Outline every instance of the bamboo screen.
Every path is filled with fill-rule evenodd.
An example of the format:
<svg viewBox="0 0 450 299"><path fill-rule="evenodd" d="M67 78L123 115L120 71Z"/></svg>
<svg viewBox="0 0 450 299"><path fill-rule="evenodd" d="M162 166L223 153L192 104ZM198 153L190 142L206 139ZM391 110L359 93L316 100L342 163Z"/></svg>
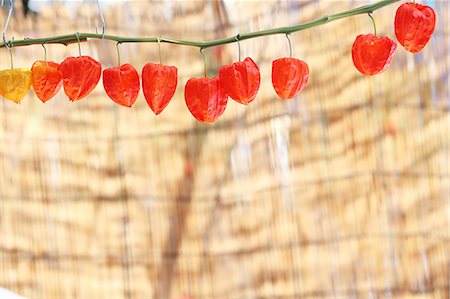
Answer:
<svg viewBox="0 0 450 299"><path fill-rule="evenodd" d="M184 294L198 299L339 298L449 298L450 287L449 68L449 6L447 1L421 1L433 6L437 14L437 28L428 46L415 56L398 47L392 66L380 76L362 77L352 65L350 50L357 34L373 32L371 21L365 14L292 34L293 55L309 63L311 74L308 86L297 99L281 102L271 87L271 60L288 55L287 39L281 35L241 41L242 57L251 56L260 66L262 82L257 99L247 107L230 100L225 114L213 125L198 124L186 108L183 95L186 80L203 75L203 60L197 48L162 44L162 61L179 68L179 85L174 99L160 116L154 117L141 94L132 109L117 106L106 96L101 82L88 98L71 104L62 91L51 101L43 105L31 91L20 105L1 99L0 108L0 286L30 298L159 298L176 298ZM167 36L186 39L211 40L256 30L301 23L368 3L364 1L262 1L103 1L107 33L129 36ZM77 32L94 32L99 22L96 4L92 2L56 1L25 17L18 1L6 37L40 37ZM140 71L146 62L158 62L157 44L121 44L121 60L132 64ZM100 60L104 68L117 65L115 42L94 40L82 44L82 53ZM236 43L206 50L209 76L215 76L219 66L237 60ZM12 48L15 67L31 68L33 61L45 57L41 46ZM392 26L398 3L374 12L379 33L395 39ZM60 62L67 56L78 55L78 46L47 45L48 59ZM1 69L10 67L8 49L0 49ZM7 11L4 7L0 24L4 24Z"/></svg>

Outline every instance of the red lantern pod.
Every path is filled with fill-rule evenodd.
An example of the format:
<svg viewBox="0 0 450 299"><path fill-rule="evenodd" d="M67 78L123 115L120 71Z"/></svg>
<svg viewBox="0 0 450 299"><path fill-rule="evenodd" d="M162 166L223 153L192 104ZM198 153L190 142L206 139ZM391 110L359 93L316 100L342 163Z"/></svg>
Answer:
<svg viewBox="0 0 450 299"><path fill-rule="evenodd" d="M134 104L137 98L140 88L140 84L138 72L136 70L132 65L128 64L124 64L119 67L115 67L107 69L103 71L103 82L104 88L106 92L111 99L118 104L123 106L130 107Z"/></svg>
<svg viewBox="0 0 450 299"><path fill-rule="evenodd" d="M31 69L32 75L32 85L35 92L38 98L44 103L54 97L58 93L61 88L63 83L62 79L62 75L58 68L59 64L49 61L43 61L37 60L33 65Z"/></svg>
<svg viewBox="0 0 450 299"><path fill-rule="evenodd" d="M59 65L58 70L60 70L62 74L64 91L71 101L79 100L85 97L93 90L100 80L101 72L101 65L99 62L88 56L81 56L77 57L68 57Z"/></svg>
<svg viewBox="0 0 450 299"><path fill-rule="evenodd" d="M169 103L173 96L176 90L178 78L177 73L177 68L174 66L168 66L159 64L147 63L142 70L142 85L144 96L149 106L156 115L160 114Z"/></svg>
<svg viewBox="0 0 450 299"><path fill-rule="evenodd" d="M296 96L303 90L307 83L309 76L309 69L307 63L301 60L294 58L279 58L281 59L274 60L272 64L272 84L276 92L281 99L290 99Z"/></svg>
<svg viewBox="0 0 450 299"><path fill-rule="evenodd" d="M255 62L250 58L246 58L243 62L236 62L232 64L223 66L220 68L219 73L220 83L225 92L233 99L238 102L246 105L254 100L257 94L260 84L260 74L259 69Z"/></svg>
<svg viewBox="0 0 450 299"><path fill-rule="evenodd" d="M387 37L378 37L373 34L358 35L352 47L352 58L355 66L363 75L374 75L383 72L391 63L397 46L395 42Z"/></svg>
<svg viewBox="0 0 450 299"><path fill-rule="evenodd" d="M211 123L221 116L225 110L228 101L226 95L221 87L219 77L213 78L192 78L187 81L185 88L185 99L188 109L195 118L201 122Z"/></svg>
<svg viewBox="0 0 450 299"><path fill-rule="evenodd" d="M402 46L409 52L416 53L423 49L423 47L427 44L431 37L435 27L436 19L435 13L431 7L419 4L411 3L404 3L397 9L395 17L395 32L397 39Z"/></svg>

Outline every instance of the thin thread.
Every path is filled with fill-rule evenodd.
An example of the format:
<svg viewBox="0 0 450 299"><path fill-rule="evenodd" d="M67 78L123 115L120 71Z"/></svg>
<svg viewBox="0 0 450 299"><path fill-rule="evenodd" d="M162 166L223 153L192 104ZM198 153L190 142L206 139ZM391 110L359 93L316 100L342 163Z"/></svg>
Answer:
<svg viewBox="0 0 450 299"><path fill-rule="evenodd" d="M6 46L6 31L14 8L12 0L10 0L9 3L9 10L8 14L7 19L4 26L2 35L3 37L3 42ZM4 5L4 1L3 0L1 6L3 6Z"/></svg>
<svg viewBox="0 0 450 299"><path fill-rule="evenodd" d="M101 38L103 39L105 35L105 27L106 27L104 18L102 9L100 5L99 0L95 1L97 2L98 9L102 24L102 36ZM96 27L96 32L97 30L97 25Z"/></svg>

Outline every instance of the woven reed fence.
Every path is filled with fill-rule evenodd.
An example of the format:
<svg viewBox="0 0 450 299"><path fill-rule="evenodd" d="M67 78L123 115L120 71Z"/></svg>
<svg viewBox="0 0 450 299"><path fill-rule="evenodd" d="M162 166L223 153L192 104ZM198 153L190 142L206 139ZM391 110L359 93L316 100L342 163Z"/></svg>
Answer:
<svg viewBox="0 0 450 299"><path fill-rule="evenodd" d="M175 298L185 293L193 298L230 299L261 298L449 298L450 291L449 62L449 6L447 1L431 1L439 18L433 39L421 53L413 56L399 47L393 64L385 73L371 78L361 76L352 65L350 51L355 35L373 31L368 16L357 16L291 35L295 57L308 61L311 71L310 83L300 97L286 103L277 99L270 82L271 60L289 54L285 36L272 36L241 42L243 57L250 56L261 66L262 84L257 98L248 108L231 101L223 117L214 125L199 125L189 113L183 99L184 85L189 78L202 76L203 60L197 48L162 45L163 62L178 66L180 79L176 95L163 114L155 118L141 94L133 109L121 108L105 96L101 83L87 99L71 104L62 93L44 106L31 91L20 105L0 100L0 286L31 298ZM190 1L118 1L103 4L108 33L132 36L168 36L186 39L211 40L248 31L300 23L366 3L362 1ZM76 32L93 32L99 20L94 2L55 2L24 18L18 1L7 37L38 37ZM130 62L140 70L146 62L158 61L157 44L124 44L120 46L122 62ZM115 43L99 40L82 44L82 53L100 60L105 68L116 64ZM219 66L237 60L237 44L206 49L210 77L216 75ZM45 54L40 46L13 48L15 66L28 68ZM393 20L397 4L375 12L379 32L393 38ZM78 52L77 46L47 45L49 59L59 61ZM0 68L9 68L9 51L3 48L0 52ZM4 7L0 25L7 15Z"/></svg>

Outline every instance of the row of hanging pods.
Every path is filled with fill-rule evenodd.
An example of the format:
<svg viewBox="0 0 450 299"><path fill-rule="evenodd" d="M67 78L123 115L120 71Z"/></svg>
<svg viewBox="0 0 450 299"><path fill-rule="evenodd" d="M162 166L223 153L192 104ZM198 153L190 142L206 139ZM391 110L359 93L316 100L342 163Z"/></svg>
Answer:
<svg viewBox="0 0 450 299"><path fill-rule="evenodd" d="M77 34L79 57L67 57L61 64L49 61L36 61L30 70L13 68L11 48L13 44L4 42L10 51L11 69L0 71L0 95L18 103L24 98L31 86L40 100L45 102L55 96L62 87L70 100L75 101L85 98L99 82L102 72L101 63L88 56L82 56L79 35ZM190 78L186 83L184 94L187 107L194 117L201 122L214 122L224 112L229 98L246 105L254 100L259 89L261 79L258 66L249 56L241 62L239 33L235 38L239 47L239 61L221 67L217 76L213 78L206 77L206 59L205 63L205 78ZM397 9L395 20L395 33L399 42L409 52L416 53L422 49L430 39L435 27L435 15L431 7L414 3L404 3ZM391 63L397 44L386 36L377 37L375 21L369 12L374 28L374 34L364 34L357 36L352 48L352 58L355 66L363 75L373 75L383 72ZM160 64L149 63L144 66L141 76L144 96L149 106L155 114L161 113L171 100L177 87L178 76L176 66L162 65L161 58L160 38L157 38L160 58ZM306 86L309 76L309 68L306 62L292 57L292 49L289 34L285 34L289 43L290 57L275 59L272 64L272 84L280 99L289 99L298 95ZM120 64L119 41L117 47L119 66L103 70L103 85L108 96L115 102L124 106L131 107L136 101L141 85L137 70L130 64ZM103 25L102 38L105 32ZM204 59L203 47L201 51Z"/></svg>
<svg viewBox="0 0 450 299"><path fill-rule="evenodd" d="M45 103L56 95L62 88L70 101L81 100L91 93L98 83L102 72L101 64L91 57L82 55L79 37L77 33L79 52L79 57L68 57L60 64L47 60L47 51L44 43L45 60L39 60L34 63L31 70L20 68L14 68L12 56L12 42L6 43L5 34L13 9L12 0L10 0L10 9L3 33L4 45L9 48L12 69L0 71L0 95L19 104L32 86L38 98ZM250 57L240 62L240 43L239 46L239 62L221 68L220 76L213 78L207 78L205 60L205 78L192 78L187 82L185 90L185 98L188 109L200 122L213 122L224 112L229 96L241 104L247 104L255 99L260 83L260 76L258 67ZM142 70L142 87L145 98L149 106L156 115L160 114L173 97L177 86L178 79L176 66L162 65L160 42L158 37L160 64L147 63ZM117 47L119 66L103 70L103 85L108 96L116 103L130 108L136 101L140 88L140 82L137 70L130 64L120 64L119 41ZM291 57L277 60L274 64L273 81L276 92L284 99L295 97L303 89L307 82L309 71L307 63ZM295 74L302 73L291 80L298 81L295 87L286 77L286 67L293 69ZM96 0L102 24L102 39L105 34L105 23L101 6ZM238 72L248 80L244 81L233 77L234 72ZM292 54L290 40L289 39L289 46ZM238 34L235 39L239 43Z"/></svg>
<svg viewBox="0 0 450 299"><path fill-rule="evenodd" d="M143 67L140 80L137 70L130 64L121 64L119 48L120 42L116 43L118 58L118 66L103 70L103 77L101 63L89 56L82 55L80 41L78 37L79 57L67 57L61 64L47 60L47 53L44 43L45 60L37 60L30 69L13 68L11 46L8 46L11 57L11 69L0 71L0 81L7 83L8 89L0 89L0 94L4 97L18 103L24 98L32 86L37 97L44 103L54 97L62 88L71 102L83 99L91 93L102 77L104 89L109 97L119 105L130 107L135 103L142 84L144 96L149 106L156 115L160 114L172 99L177 87L178 78L176 66L162 65L159 37L158 42L160 58L160 64L148 63ZM255 99L260 86L260 72L258 67L252 59L248 57L241 61L239 45L239 61L220 68L219 75L210 79L206 75L206 60L205 64L205 78L191 78L185 85L185 99L188 109L196 119L202 122L214 122L224 111L229 97L242 104L247 105ZM290 57L277 59L273 62L272 77L272 82L276 92L283 99L293 98L301 92L307 83L309 75L309 68L305 62L295 58ZM286 35L289 42L290 53L292 53L289 35ZM203 48L201 52L204 58ZM239 42L237 35L235 39Z"/></svg>

